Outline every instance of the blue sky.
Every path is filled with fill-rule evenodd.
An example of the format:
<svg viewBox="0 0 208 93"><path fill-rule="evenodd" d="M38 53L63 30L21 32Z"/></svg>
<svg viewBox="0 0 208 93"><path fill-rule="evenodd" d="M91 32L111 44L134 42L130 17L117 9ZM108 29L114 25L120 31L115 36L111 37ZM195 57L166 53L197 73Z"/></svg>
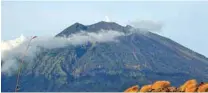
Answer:
<svg viewBox="0 0 208 93"><path fill-rule="evenodd" d="M123 25L127 24L131 21L143 19L153 20L160 21L164 24L162 30L160 34L173 40L187 47L208 57L208 36L207 38L208 32L208 1L171 1L167 2L161 1L136 1L132 2L124 1L102 1L98 2L92 1L83 1L73 2L61 1L63 2L55 1L43 1L45 2L37 1L23 1L19 2L11 1L2 1L2 39L5 40L13 39L20 36L22 33L26 36L38 35L39 36L52 36L60 32L67 27L76 22L82 23L86 25L94 23L103 20L105 20L105 16L108 16L111 20Z"/></svg>

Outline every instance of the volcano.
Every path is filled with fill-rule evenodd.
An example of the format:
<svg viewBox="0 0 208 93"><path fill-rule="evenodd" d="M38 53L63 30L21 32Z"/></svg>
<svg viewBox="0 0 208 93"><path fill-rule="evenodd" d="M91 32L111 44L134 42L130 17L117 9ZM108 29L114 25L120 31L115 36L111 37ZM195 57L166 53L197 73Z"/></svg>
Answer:
<svg viewBox="0 0 208 93"><path fill-rule="evenodd" d="M172 40L154 33L148 31L144 32L129 25L125 26L120 25L114 22L106 22L102 21L91 25L84 25L80 23L76 23L70 26L55 36L56 37L67 37L74 34L79 33L82 31L87 32L93 32L97 33L101 30L111 30L120 32L126 35L118 37L119 42L91 42L86 44L80 45L75 46L71 45L65 47L52 49L45 49L34 58L32 64L26 64L20 78L20 91L27 92L96 92L120 92L132 85L137 85L141 86L145 84L149 84L157 80L167 80L173 83L171 85L177 86L190 79L195 79L198 81L204 81L208 80L208 58L185 47ZM4 75L2 77L2 91L5 92L10 91L14 91L15 86L16 82L16 74L10 76ZM128 33L134 31L138 33L129 34Z"/></svg>

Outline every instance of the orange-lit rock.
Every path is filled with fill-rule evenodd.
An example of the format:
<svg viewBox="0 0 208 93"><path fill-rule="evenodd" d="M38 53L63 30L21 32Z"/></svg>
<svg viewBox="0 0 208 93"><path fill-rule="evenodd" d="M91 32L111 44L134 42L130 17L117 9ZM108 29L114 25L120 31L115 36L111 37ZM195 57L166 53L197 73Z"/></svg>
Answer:
<svg viewBox="0 0 208 93"><path fill-rule="evenodd" d="M167 89L169 90L166 92L177 92L179 90L175 87L168 87Z"/></svg>
<svg viewBox="0 0 208 93"><path fill-rule="evenodd" d="M198 92L208 92L208 84L204 84L200 86L199 85Z"/></svg>
<svg viewBox="0 0 208 93"><path fill-rule="evenodd" d="M168 81L156 81L154 84L150 85L144 85L140 90L140 91L139 90L139 88L136 84L136 86L133 86L125 90L125 92L189 92L208 92L208 83L201 82L200 84L197 84L197 81L194 79L192 79L185 82L185 83L178 88L173 86L170 86L170 82Z"/></svg>
<svg viewBox="0 0 208 93"><path fill-rule="evenodd" d="M152 89L166 88L170 86L170 82L168 81L157 81L152 85Z"/></svg>
<svg viewBox="0 0 208 93"><path fill-rule="evenodd" d="M197 84L193 84L195 83L187 85L186 89L185 87L185 92L195 92L197 89Z"/></svg>
<svg viewBox="0 0 208 93"><path fill-rule="evenodd" d="M193 86L193 85L197 85L197 81L195 79L192 79L185 82L180 88L181 91L185 91L186 89L189 85L192 85ZM192 85L192 84L194 84Z"/></svg>
<svg viewBox="0 0 208 93"><path fill-rule="evenodd" d="M152 85L144 85L140 90L140 92L148 92L152 89Z"/></svg>
<svg viewBox="0 0 208 93"><path fill-rule="evenodd" d="M133 86L125 90L124 92L138 92L139 91L139 87L140 86L137 85Z"/></svg>

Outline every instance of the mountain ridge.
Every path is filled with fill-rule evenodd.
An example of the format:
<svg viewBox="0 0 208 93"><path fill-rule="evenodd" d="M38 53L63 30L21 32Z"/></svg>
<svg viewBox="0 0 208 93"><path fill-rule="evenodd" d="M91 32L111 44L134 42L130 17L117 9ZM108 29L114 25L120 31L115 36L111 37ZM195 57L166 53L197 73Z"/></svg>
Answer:
<svg viewBox="0 0 208 93"><path fill-rule="evenodd" d="M69 36L71 34L77 33L81 31L94 32L98 32L100 30L114 30L124 32L122 31L128 30L132 28L130 25L125 26L125 27L119 24L114 22L109 22L102 21L92 24L88 25L84 25L78 22L75 23L65 29L61 32L54 36L56 37L60 37L64 35L65 36Z"/></svg>

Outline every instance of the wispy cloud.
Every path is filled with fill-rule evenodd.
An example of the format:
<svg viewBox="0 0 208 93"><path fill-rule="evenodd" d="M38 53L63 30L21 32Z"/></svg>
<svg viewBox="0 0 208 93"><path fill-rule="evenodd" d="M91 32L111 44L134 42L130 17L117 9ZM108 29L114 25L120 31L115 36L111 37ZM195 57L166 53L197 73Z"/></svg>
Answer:
<svg viewBox="0 0 208 93"><path fill-rule="evenodd" d="M89 42L112 42L117 41L116 37L123 36L124 34L124 33L116 31L108 30L110 31L102 30L98 32L88 32L82 31L78 33L70 35L70 36L66 38L64 37L38 37L31 42L29 50L27 52L27 58L32 59L34 58L36 53L41 51L39 49L37 46L46 48L47 49L59 48L64 47L68 45L76 45L83 44ZM12 71L16 70L18 66L16 65L18 64L16 58L20 58L25 50L29 41L27 40L22 40L21 42L17 43L16 43L18 39L14 40L13 39L13 42L10 41L1 43L2 59L4 62L2 69L2 72L5 73L12 73Z"/></svg>
<svg viewBox="0 0 208 93"><path fill-rule="evenodd" d="M157 32L161 32L162 31L163 23L159 21L149 20L136 20L129 23L129 24L135 28L137 28L143 31Z"/></svg>

